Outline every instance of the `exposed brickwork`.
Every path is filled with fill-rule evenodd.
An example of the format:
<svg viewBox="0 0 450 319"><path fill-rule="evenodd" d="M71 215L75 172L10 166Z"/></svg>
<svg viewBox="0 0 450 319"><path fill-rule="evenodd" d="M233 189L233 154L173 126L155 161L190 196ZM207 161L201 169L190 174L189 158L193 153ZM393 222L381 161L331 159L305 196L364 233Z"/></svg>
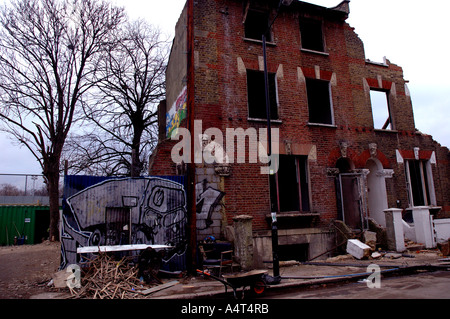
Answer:
<svg viewBox="0 0 450 319"><path fill-rule="evenodd" d="M447 148L442 147L429 136L416 132L411 100L405 84L402 68L387 60L385 65L370 63L365 60L363 43L354 30L341 18L343 14L325 10L315 10L313 6L298 4L282 11L273 27L274 44L267 44L268 71L276 73L279 108L279 121L272 124L280 130L280 152L285 154L284 141L290 141L294 155L308 155L308 163L311 212L320 213L320 223L324 226L338 217L338 207L335 176L327 175L327 169L335 167L338 159L342 157L340 143L344 141L348 144L346 157L351 161L354 169L365 169L368 159L375 158L381 163L383 169L393 170L393 178L386 178L387 199L389 207L408 208L408 198L404 164L397 161L396 149L411 152L418 146L428 160L433 152L437 163L431 165L437 205L444 207L439 216L450 216L450 175L449 170L450 156ZM195 120L202 120L203 130L214 126L225 132L226 128L265 128L266 122L248 120L246 69L261 70L263 50L260 42L244 39L244 23L245 1L235 0L196 0L194 12L195 36ZM223 202L224 221L231 224L233 216L244 214L253 216L253 231L264 230L270 226L266 217L270 213L269 176L260 174L260 164L236 164L232 165L231 175L223 178L219 188L225 195ZM312 125L308 123L308 103L306 94L305 77L330 81L334 124L329 126ZM301 37L299 27L299 16L307 16L323 19L323 30L327 54L322 54L301 50ZM385 131L374 129L370 96L370 88L388 90L390 107L395 130ZM152 168L152 173L167 172L175 169L168 156L173 142L164 141L158 148ZM377 152L375 157L370 153L369 146L372 142L377 144ZM270 1L272 19L275 13L276 1ZM310 154L311 146L315 147L314 157Z"/></svg>

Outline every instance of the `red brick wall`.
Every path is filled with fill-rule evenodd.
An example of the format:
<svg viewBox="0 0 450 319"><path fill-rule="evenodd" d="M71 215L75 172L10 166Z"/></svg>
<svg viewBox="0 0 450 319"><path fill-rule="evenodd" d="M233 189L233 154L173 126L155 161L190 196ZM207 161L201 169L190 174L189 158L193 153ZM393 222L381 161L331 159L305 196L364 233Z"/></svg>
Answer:
<svg viewBox="0 0 450 319"><path fill-rule="evenodd" d="M274 45L267 45L268 68L270 72L277 72L277 81L280 123L274 123L273 127L280 128L280 148L284 153L284 141L288 141L297 146L314 145L316 149L316 156L309 156L309 166L311 193L311 211L320 213L323 226L337 217L335 181L326 174L327 168L332 167L339 156L339 143L346 140L355 168L363 168L368 157L369 143L378 143L379 158L385 168L394 169L394 178L386 180L389 206L396 207L399 199L402 207L407 208L407 198L403 164L397 164L395 149L411 150L415 147L436 152L437 164L433 166L434 183L438 204L450 211L449 185L449 158L448 149L442 148L428 136L416 134L410 97L406 93L402 68L388 61L386 66L365 62L363 42L345 21L332 18L325 19L323 27L327 55L300 51L299 16L308 12L298 12L294 6L290 11L282 10L273 27ZM246 69L260 69L260 60L264 52L260 42L244 40L243 1L235 0L196 0L194 9L195 37L195 119L203 121L203 128L216 127L225 132L226 127L255 128L266 127L266 122L248 121ZM268 176L259 174L261 164L233 164L231 176L224 178L225 207L228 223L234 215L245 214L253 216L253 230L268 229L266 215L270 213ZM321 79L332 80L331 88L335 127L308 125L308 109L305 83L299 75L300 69L305 77L315 77L318 69ZM395 96L390 98L391 113L394 119L396 131L374 131L369 91L370 88L395 89ZM170 163L155 161L154 172L172 168ZM165 144L158 151L161 157L171 153L167 148L170 144Z"/></svg>

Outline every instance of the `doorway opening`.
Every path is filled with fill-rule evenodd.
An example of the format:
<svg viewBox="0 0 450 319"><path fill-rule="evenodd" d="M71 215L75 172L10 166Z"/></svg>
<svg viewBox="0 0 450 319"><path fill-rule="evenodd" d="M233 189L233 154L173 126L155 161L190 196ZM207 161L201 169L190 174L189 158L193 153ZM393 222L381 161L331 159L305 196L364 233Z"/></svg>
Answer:
<svg viewBox="0 0 450 319"><path fill-rule="evenodd" d="M384 177L382 164L376 159L369 159L366 164L366 167L370 172L367 177L368 202L368 206L370 217L374 219L377 223L383 226L386 226L384 212L384 210L388 209L387 193L386 188L386 182Z"/></svg>
<svg viewBox="0 0 450 319"><path fill-rule="evenodd" d="M36 210L35 213L35 219L34 242L35 244L40 243L49 238L49 233L50 215L50 211L48 210Z"/></svg>
<svg viewBox="0 0 450 319"><path fill-rule="evenodd" d="M349 160L345 158L341 158L337 161L336 165L340 172L337 178L336 183L338 203L338 216L346 225L352 229L363 230L367 228L367 224L364 206L364 198L365 186L364 175L356 170L353 169L353 163Z"/></svg>

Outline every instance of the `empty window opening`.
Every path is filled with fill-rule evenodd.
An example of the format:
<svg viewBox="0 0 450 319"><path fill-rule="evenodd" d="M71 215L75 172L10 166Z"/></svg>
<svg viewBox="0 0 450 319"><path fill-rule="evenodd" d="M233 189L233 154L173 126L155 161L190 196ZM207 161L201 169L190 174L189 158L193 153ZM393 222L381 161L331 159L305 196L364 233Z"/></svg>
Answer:
<svg viewBox="0 0 450 319"><path fill-rule="evenodd" d="M370 96L373 116L374 126L375 129L392 130L393 128L390 112L388 96L388 92L386 91L370 90Z"/></svg>
<svg viewBox="0 0 450 319"><path fill-rule="evenodd" d="M321 21L305 19L301 19L300 22L301 42L302 48L315 51L324 52L324 45L322 29L322 23Z"/></svg>
<svg viewBox="0 0 450 319"><path fill-rule="evenodd" d="M265 94L265 89L264 72L251 70L247 70L247 83L248 97L249 117L259 119L267 119L266 105ZM270 119L278 119L277 95L276 80L276 75L273 73L269 73L268 76L269 89L270 111Z"/></svg>
<svg viewBox="0 0 450 319"><path fill-rule="evenodd" d="M331 106L330 85L329 81L320 80L307 78L306 83L308 103L309 115L309 123L327 124L332 125L333 123L333 119Z"/></svg>
<svg viewBox="0 0 450 319"><path fill-rule="evenodd" d="M245 27L245 38L253 39L257 40L261 40L264 33L266 37L266 41L271 42L271 33L268 29L269 14L267 12L256 10L248 10L246 15L244 27Z"/></svg>
<svg viewBox="0 0 450 319"><path fill-rule="evenodd" d="M271 201L271 208L273 212L277 211L277 204L279 199L280 205L280 212L289 212L310 211L309 190L309 184L307 162L307 156L280 155L279 158L278 183L276 183L275 175L270 175ZM277 194L279 197L277 200Z"/></svg>
<svg viewBox="0 0 450 319"><path fill-rule="evenodd" d="M430 179L429 173L427 169L427 165L428 161L408 160L405 165L409 194L409 200L411 206L427 206L433 204L431 198L430 185L432 182Z"/></svg>

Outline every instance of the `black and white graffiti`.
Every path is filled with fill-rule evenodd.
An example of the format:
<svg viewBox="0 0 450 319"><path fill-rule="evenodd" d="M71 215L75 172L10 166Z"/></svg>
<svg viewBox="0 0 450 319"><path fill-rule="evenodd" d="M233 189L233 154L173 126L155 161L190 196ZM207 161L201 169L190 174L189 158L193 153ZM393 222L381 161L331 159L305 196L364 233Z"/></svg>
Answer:
<svg viewBox="0 0 450 319"><path fill-rule="evenodd" d="M203 181L196 184L196 198L197 228L199 230L204 230L209 228L213 223L213 213L215 209L220 203L225 194L221 191L210 186L205 178Z"/></svg>
<svg viewBox="0 0 450 319"><path fill-rule="evenodd" d="M184 186L177 182L163 178L150 177L146 178L133 178L109 179L90 186L65 199L67 204L63 212L61 243L61 270L68 265L78 263L80 257L76 251L77 247L85 246L132 244L161 244L175 247L167 253L163 261L167 263L173 259L182 268L187 246L186 235L187 214L186 207L186 194Z"/></svg>

